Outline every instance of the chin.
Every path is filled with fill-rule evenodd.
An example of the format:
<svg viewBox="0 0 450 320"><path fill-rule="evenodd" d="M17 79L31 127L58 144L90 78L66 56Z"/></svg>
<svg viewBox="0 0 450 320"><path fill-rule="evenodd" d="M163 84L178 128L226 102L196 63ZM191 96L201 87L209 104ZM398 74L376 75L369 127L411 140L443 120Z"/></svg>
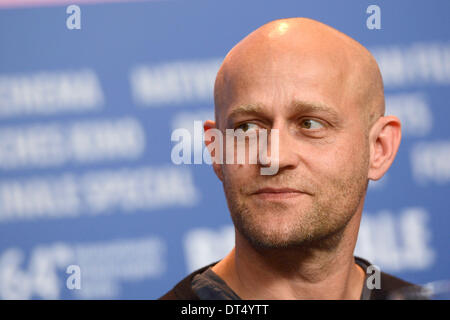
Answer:
<svg viewBox="0 0 450 320"><path fill-rule="evenodd" d="M269 221L260 221L252 223L248 223L252 226L247 225L241 232L249 241L249 242L258 247L265 248L273 248L290 247L300 243L305 239L304 230L299 230L293 229L293 223L284 219L272 219Z"/></svg>
<svg viewBox="0 0 450 320"><path fill-rule="evenodd" d="M270 236L264 235L252 236L251 238L247 238L250 243L251 243L253 247L263 249L278 249L291 248L298 247L305 243L305 240L301 239L293 239L284 235L276 234L270 234Z"/></svg>

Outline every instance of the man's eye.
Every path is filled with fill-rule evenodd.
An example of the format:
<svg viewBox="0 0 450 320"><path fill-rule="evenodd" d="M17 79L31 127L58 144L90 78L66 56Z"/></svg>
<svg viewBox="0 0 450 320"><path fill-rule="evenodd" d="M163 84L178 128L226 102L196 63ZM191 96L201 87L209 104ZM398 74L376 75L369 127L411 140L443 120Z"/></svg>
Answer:
<svg viewBox="0 0 450 320"><path fill-rule="evenodd" d="M237 127L236 126L236 130L239 129L244 130L242 131L247 132L249 130L257 130L259 128L258 125L251 123L243 123Z"/></svg>
<svg viewBox="0 0 450 320"><path fill-rule="evenodd" d="M322 124L318 121L311 119L305 119L301 121L301 126L302 128L311 129L319 129L323 127L323 124Z"/></svg>

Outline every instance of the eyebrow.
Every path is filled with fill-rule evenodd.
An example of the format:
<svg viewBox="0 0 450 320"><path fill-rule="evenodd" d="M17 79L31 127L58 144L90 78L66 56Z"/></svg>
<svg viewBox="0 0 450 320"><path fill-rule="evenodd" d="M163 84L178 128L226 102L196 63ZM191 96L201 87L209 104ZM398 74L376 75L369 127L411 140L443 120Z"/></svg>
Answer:
<svg viewBox="0 0 450 320"><path fill-rule="evenodd" d="M313 102L295 100L289 108L289 114L310 113L326 113L333 123L336 125L340 124L341 118L338 112L333 108L323 103L317 102L311 103ZM252 115L257 116L261 116L269 119L269 114L263 104L257 104L248 104L240 105L234 108L233 109L228 116L227 123L228 125L232 123L234 119L240 116L248 116Z"/></svg>
<svg viewBox="0 0 450 320"><path fill-rule="evenodd" d="M320 113L327 114L331 122L336 125L340 124L342 118L339 112L335 108L331 107L324 103L320 102L313 102L315 103L304 101L295 101L290 110L291 112L296 113Z"/></svg>
<svg viewBox="0 0 450 320"><path fill-rule="evenodd" d="M260 104L249 104L245 105L240 105L234 108L233 109L230 113L227 118L227 122L228 124L234 120L236 118L240 116L254 115L267 116L267 113L264 107Z"/></svg>

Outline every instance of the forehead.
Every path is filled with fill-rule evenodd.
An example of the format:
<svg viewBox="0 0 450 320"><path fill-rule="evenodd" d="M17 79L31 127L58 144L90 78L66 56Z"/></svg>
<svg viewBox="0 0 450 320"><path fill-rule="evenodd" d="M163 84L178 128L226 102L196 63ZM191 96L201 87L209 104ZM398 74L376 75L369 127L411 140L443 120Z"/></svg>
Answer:
<svg viewBox="0 0 450 320"><path fill-rule="evenodd" d="M318 111L336 115L349 113L353 110L349 107L352 105L346 73L341 68L337 67L332 59L303 59L289 57L275 61L266 60L266 63L255 63L244 65L235 65L226 69L223 75L224 79L220 92L222 96L220 109L215 111L220 113L218 118L226 121L230 117L247 112L271 113L273 115L281 113L289 114L299 111Z"/></svg>

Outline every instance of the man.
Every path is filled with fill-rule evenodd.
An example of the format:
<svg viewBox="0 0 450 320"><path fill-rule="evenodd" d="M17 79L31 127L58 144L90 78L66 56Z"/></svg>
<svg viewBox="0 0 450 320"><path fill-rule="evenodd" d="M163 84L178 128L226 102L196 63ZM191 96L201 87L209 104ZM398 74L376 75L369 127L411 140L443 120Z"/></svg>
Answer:
<svg viewBox="0 0 450 320"><path fill-rule="evenodd" d="M235 247L226 257L189 275L161 298L166 299L385 299L391 292L411 284L382 272L378 290L367 285L367 269L370 263L353 255L369 179L378 180L385 174L395 158L401 139L401 125L397 117L384 115L385 110L382 78L375 59L361 44L332 28L314 20L303 18L293 18L273 21L254 31L235 46L227 55L217 75L214 91L215 103L215 121L206 121L203 126L206 132L211 129L271 130L278 129L279 149L277 162L278 170L275 175L261 175L259 168L268 164L229 164L213 163L214 171L223 184L228 205L235 228Z"/></svg>

